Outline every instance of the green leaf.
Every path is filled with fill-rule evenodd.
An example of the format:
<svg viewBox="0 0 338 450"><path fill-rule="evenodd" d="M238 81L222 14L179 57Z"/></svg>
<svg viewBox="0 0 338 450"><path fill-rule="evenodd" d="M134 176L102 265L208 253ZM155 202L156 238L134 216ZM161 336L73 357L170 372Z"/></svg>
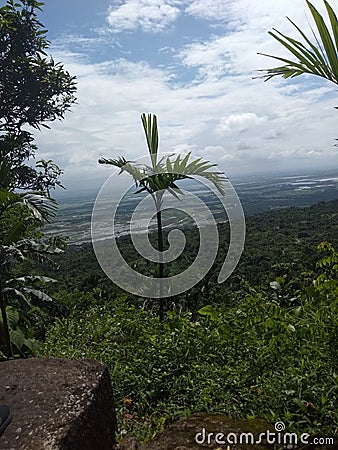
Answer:
<svg viewBox="0 0 338 450"><path fill-rule="evenodd" d="M314 19L322 41L326 55L331 66L333 73L338 81L338 64L337 53L330 34L328 29L322 16L312 4L307 0L307 3L310 10Z"/></svg>
<svg viewBox="0 0 338 450"><path fill-rule="evenodd" d="M10 299L10 295L11 296L18 300L21 305L25 308L27 308L31 307L30 303L23 293L17 289L11 287L7 287L3 289L3 291L8 297L8 293Z"/></svg>
<svg viewBox="0 0 338 450"><path fill-rule="evenodd" d="M217 314L214 310L211 305L207 305L198 310L198 313L202 315L210 317L211 320L217 320L218 318Z"/></svg>
<svg viewBox="0 0 338 450"><path fill-rule="evenodd" d="M9 284L8 285L15 283L25 283L23 284L30 283L37 284L54 283L58 281L54 279L49 277L36 275L31 275L33 276L25 276L12 279L8 280L5 285Z"/></svg>
<svg viewBox="0 0 338 450"><path fill-rule="evenodd" d="M332 8L326 0L324 0L324 3L326 7L331 25L332 31L335 41L336 52L338 52L338 22L337 17L335 13Z"/></svg>
<svg viewBox="0 0 338 450"><path fill-rule="evenodd" d="M151 158L152 162L152 166L155 167L157 163L158 141L159 141L158 134L157 120L156 115L148 114L148 117L144 112L141 116L141 119L143 126L146 138L148 148Z"/></svg>
<svg viewBox="0 0 338 450"><path fill-rule="evenodd" d="M20 316L18 311L13 307L9 305L9 306L6 307L6 313L8 324L10 329L15 329L19 321ZM0 325L3 326L3 319L1 313L0 316Z"/></svg>
<svg viewBox="0 0 338 450"><path fill-rule="evenodd" d="M275 290L279 290L281 287L280 283L276 281L273 281L269 283L271 288Z"/></svg>
<svg viewBox="0 0 338 450"><path fill-rule="evenodd" d="M53 302L53 300L50 296L43 292L39 290L28 288L24 288L24 291L30 294L39 300L43 302L49 302L47 303Z"/></svg>
<svg viewBox="0 0 338 450"><path fill-rule="evenodd" d="M305 34L292 20L288 19L302 36L308 48L301 42L285 35L274 29L274 32L269 32L270 35L284 46L299 61L294 61L284 58L272 55L263 55L286 63L286 65L277 67L270 69L260 70L265 72L264 78L267 80L279 75L285 78L294 77L307 73L323 77L338 85L338 61L337 57L338 41L338 27L336 15L326 0L323 0L327 10L332 31L332 36L322 16L312 4L307 0L307 4L309 8L321 40L321 44L313 31L317 44L317 48Z"/></svg>
<svg viewBox="0 0 338 450"><path fill-rule="evenodd" d="M22 348L25 344L26 339L21 329L20 328L16 328L16 329L10 332L11 343L12 342L20 351Z"/></svg>

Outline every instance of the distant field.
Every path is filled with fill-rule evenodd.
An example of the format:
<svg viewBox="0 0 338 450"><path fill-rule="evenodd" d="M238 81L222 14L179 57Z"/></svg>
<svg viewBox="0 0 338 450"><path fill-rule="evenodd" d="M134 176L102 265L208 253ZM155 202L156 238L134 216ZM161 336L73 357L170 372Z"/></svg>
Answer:
<svg viewBox="0 0 338 450"><path fill-rule="evenodd" d="M271 177L267 176L258 178L230 180L239 197L246 215L251 215L260 212L293 206L308 206L323 201L338 199L338 169L337 171L325 172L315 174ZM69 244L80 244L91 240L90 228L92 211L95 200L94 195L82 196L65 198L59 202L59 208L56 218L43 229L47 235L59 235L67 237ZM113 206L117 201L107 199L106 205L102 210L102 239L106 237L128 234L132 212L143 196L135 196L131 191L118 206L114 223L109 219L112 215ZM219 222L227 220L227 216L220 202L214 194L199 184L193 183L185 188L202 199L213 213L215 218ZM188 226L193 224L193 219L180 211L174 210L175 204L179 206L179 202L173 198L172 207L164 216L164 225L168 227L173 226ZM136 225L137 232L141 232L147 229L146 223L150 212L146 210ZM154 226L153 220L150 229ZM198 209L195 215L199 215Z"/></svg>

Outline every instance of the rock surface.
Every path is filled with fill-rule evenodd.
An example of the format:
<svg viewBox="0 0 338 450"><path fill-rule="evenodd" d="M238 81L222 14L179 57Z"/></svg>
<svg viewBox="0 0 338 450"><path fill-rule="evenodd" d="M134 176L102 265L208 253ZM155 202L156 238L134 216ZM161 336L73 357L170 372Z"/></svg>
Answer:
<svg viewBox="0 0 338 450"><path fill-rule="evenodd" d="M0 438L0 450L112 450L115 441L116 423L112 389L108 370L106 366L96 361L86 360L69 360L54 358L41 359L37 358L22 360L13 360L0 363L0 403L4 403L10 406L12 414L12 421Z"/></svg>
<svg viewBox="0 0 338 450"><path fill-rule="evenodd" d="M266 421L257 419L253 420L233 421L222 415L197 413L176 422L172 424L148 444L140 445L134 440L130 438L121 443L116 447L120 450L204 450L208 449L217 450L259 450L286 449L291 447L283 444L284 434L279 434L282 443L278 445L269 444L265 441L260 444L255 443L261 433L264 433L263 441L269 430L271 439L271 433L276 433L274 427ZM296 449L303 450L337 450L337 440L335 440L335 444L327 446L305 445L299 444ZM250 436L241 434L242 433L250 433ZM253 441L249 442L252 434ZM289 440L285 442L289 445Z"/></svg>
<svg viewBox="0 0 338 450"><path fill-rule="evenodd" d="M274 430L266 420L238 421L234 421L229 419L225 416L218 414L210 414L198 413L176 422L171 425L155 439L149 443L138 448L141 450L184 450L227 449L228 444L226 440L227 435L230 439L230 432L239 436L239 433L251 432L256 437L260 433L264 433L268 430ZM231 450L251 450L258 448L261 450L269 450L273 449L273 445L264 444L258 445L247 444L234 443L228 445ZM232 435L233 443L236 439L240 440ZM222 437L219 433L223 433Z"/></svg>

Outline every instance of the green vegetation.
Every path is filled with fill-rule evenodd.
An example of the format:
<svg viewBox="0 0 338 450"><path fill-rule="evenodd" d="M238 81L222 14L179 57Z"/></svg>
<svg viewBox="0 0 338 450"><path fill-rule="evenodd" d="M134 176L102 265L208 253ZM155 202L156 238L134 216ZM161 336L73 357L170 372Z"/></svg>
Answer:
<svg viewBox="0 0 338 450"><path fill-rule="evenodd" d="M310 283L297 290L290 287L290 280L282 276L264 290L249 288L240 300L229 306L209 305L201 308L196 315L181 309L168 312L162 325L153 310L137 303L131 296L120 295L109 301L95 301L95 290L85 296L92 306L74 304L68 317L58 319L49 331L44 345L39 350L40 357L50 355L72 358L95 358L107 364L110 370L113 383L121 435L125 433L146 439L162 429L170 421L194 411L220 412L234 418L264 417L272 421L283 420L289 430L313 433L332 434L338 417L336 407L337 380L338 298L337 261L338 255L329 243L320 245L320 250L328 252L317 263L322 273L316 276L316 284ZM63 293L63 301L70 301L70 297Z"/></svg>
<svg viewBox="0 0 338 450"><path fill-rule="evenodd" d="M58 257L60 284L51 286L51 294L55 301L55 323L49 327L45 340L37 354L74 358L95 358L107 364L111 373L118 415L120 436L133 435L145 441L173 420L196 411L219 412L235 418L264 417L272 421L283 420L290 431L334 434L336 420L338 343L337 272L337 231L338 227L337 200L305 208L291 208L260 214L247 219L248 234L243 258L235 272L223 285L216 285L218 260L206 279L185 295L172 299L162 325L159 320L157 301L137 297L124 293L105 278L98 266L90 246L74 247ZM188 243L187 261L194 257L194 249L198 242L198 230L185 230ZM126 236L120 240L120 250L128 255L133 249ZM222 262L226 249L224 245L217 258ZM225 237L228 231L224 224L219 227ZM322 243L326 237L334 244ZM78 267L86 267L84 273Z"/></svg>
<svg viewBox="0 0 338 450"><path fill-rule="evenodd" d="M49 255L59 251L54 246L42 243L35 229L41 226L53 212L55 206L51 199L32 193L14 193L4 189L0 189L0 305L2 319L0 323L0 335L5 343L5 353L9 356L13 356L12 342L20 353L25 346L32 350L32 341L25 337L19 326L19 310L8 306L8 313L12 320L7 320L7 303L13 303L19 308L26 310L32 307L31 301L37 298L39 302L51 301L50 297L39 290L37 286L53 280L47 277L31 276L16 276L13 268L23 260L37 258L41 261L48 259Z"/></svg>
<svg viewBox="0 0 338 450"><path fill-rule="evenodd" d="M26 161L34 157L37 148L32 134L29 127L39 129L43 126L48 128L47 122L63 118L65 113L75 101L75 93L76 89L75 80L63 67L45 54L50 44L46 38L46 31L38 19L37 14L43 3L33 0L8 0L5 6L0 8L0 157L0 163L7 162L11 169L11 175L10 191L16 188L43 191L49 194L50 190L60 183L58 178L62 170L51 161L37 161L35 168Z"/></svg>
<svg viewBox="0 0 338 450"><path fill-rule="evenodd" d="M64 114L75 101L75 79L64 70L62 65L47 57L45 52L49 45L45 35L46 31L37 18L37 12L43 3L32 0L22 0L18 2L8 0L5 6L0 8L0 199L0 307L1 311L0 332L0 355L13 356L13 346L16 354L23 355L34 347L34 334L30 329L28 310L33 309L33 303L38 306L52 299L37 287L53 280L45 277L28 275L17 268L22 261L37 259L41 262L51 262L50 255L61 251L55 242L45 242L38 230L54 213L56 205L50 194L51 189L61 185L59 177L62 172L60 168L50 160L38 160L34 168L28 160L34 157L36 147L33 136L28 127L39 129L42 126L49 127L45 122L63 118Z"/></svg>

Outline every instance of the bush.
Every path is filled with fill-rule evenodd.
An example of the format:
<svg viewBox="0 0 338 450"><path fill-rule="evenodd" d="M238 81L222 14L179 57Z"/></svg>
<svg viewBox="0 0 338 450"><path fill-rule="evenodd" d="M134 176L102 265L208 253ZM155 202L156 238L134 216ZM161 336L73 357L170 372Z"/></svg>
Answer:
<svg viewBox="0 0 338 450"><path fill-rule="evenodd" d="M320 283L310 291L299 294L296 306L285 307L278 296L252 290L242 302L240 306L214 309L210 306L202 309L197 320L192 320L190 313L168 312L162 325L153 313L137 306L129 305L122 298L104 306L91 307L87 312L74 311L67 319L58 319L48 333L46 342L39 350L40 357L50 355L69 358L94 358L107 364L110 370L114 389L121 434L128 434L146 440L172 420L189 413L198 411L217 412L236 418L264 417L272 421L283 420L289 431L332 434L338 418L335 408L337 379L337 352L335 343L338 317L337 298L324 293Z"/></svg>

